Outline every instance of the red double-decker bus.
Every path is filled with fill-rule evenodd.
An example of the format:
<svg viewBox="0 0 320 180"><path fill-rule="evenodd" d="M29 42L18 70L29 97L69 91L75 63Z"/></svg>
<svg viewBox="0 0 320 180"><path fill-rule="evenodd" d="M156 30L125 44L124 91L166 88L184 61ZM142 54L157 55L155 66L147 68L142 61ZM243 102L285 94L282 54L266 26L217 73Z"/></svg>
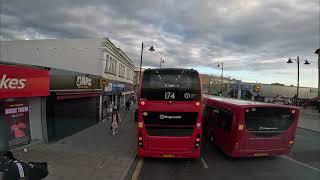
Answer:
<svg viewBox="0 0 320 180"><path fill-rule="evenodd" d="M138 136L137 153L139 157L153 157L176 158L199 158L200 152L202 129L201 121L202 117L201 99L202 99L200 78L199 74L196 70L188 69L174 69L168 68L166 69L146 69L143 74L139 89L139 100L137 117L138 119Z"/></svg>
<svg viewBox="0 0 320 180"><path fill-rule="evenodd" d="M293 144L299 116L299 109L295 107L276 104L272 104L219 97L208 95L204 95L203 102L205 105L204 114L205 132L209 139L213 142L227 155L231 157L271 156L288 154Z"/></svg>

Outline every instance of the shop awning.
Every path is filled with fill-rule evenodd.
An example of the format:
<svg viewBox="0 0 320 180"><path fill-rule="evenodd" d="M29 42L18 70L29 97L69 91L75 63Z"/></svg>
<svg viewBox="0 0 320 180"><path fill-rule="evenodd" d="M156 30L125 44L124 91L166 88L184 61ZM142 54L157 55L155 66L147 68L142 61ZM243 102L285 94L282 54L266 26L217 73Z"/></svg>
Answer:
<svg viewBox="0 0 320 180"><path fill-rule="evenodd" d="M130 91L128 92L122 92L122 96L123 95L133 94L134 92L135 91Z"/></svg>
<svg viewBox="0 0 320 180"><path fill-rule="evenodd" d="M81 98L96 97L100 96L102 93L103 92L99 92L93 91L95 92L55 92L56 96L57 96L57 100L76 99Z"/></svg>

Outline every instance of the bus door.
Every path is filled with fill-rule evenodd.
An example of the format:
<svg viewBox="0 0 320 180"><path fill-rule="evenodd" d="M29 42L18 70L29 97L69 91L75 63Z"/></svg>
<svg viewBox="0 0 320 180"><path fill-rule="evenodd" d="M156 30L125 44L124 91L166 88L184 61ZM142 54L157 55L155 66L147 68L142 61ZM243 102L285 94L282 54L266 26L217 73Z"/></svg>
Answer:
<svg viewBox="0 0 320 180"><path fill-rule="evenodd" d="M295 116L290 108L268 107L253 107L249 108L246 108L244 118L246 130L242 139L244 141L242 149L249 150L277 150L287 148L289 147L289 143L293 138L293 133L289 131L292 124L293 124Z"/></svg>
<svg viewBox="0 0 320 180"><path fill-rule="evenodd" d="M209 126L211 130L211 134L212 132L215 143L225 150L229 149L231 145L230 139L232 138L231 135L232 123L233 117L233 113L221 109L216 107L210 107L210 109L208 115L210 115L210 122Z"/></svg>

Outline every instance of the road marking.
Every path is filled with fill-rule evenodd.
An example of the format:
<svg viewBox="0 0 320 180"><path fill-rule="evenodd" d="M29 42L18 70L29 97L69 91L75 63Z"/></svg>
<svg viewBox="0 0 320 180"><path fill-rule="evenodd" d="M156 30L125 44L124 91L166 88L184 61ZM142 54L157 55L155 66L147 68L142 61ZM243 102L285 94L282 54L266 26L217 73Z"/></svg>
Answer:
<svg viewBox="0 0 320 180"><path fill-rule="evenodd" d="M131 180L137 180L141 171L144 160L142 158L140 159L139 160L133 174L131 178Z"/></svg>
<svg viewBox="0 0 320 180"><path fill-rule="evenodd" d="M320 172L320 169L317 168L303 163L289 157L282 155L281 157L291 161L299 164L314 170L318 172Z"/></svg>
<svg viewBox="0 0 320 180"><path fill-rule="evenodd" d="M208 167L207 164L203 158L201 156L201 160L205 169L209 168Z"/></svg>

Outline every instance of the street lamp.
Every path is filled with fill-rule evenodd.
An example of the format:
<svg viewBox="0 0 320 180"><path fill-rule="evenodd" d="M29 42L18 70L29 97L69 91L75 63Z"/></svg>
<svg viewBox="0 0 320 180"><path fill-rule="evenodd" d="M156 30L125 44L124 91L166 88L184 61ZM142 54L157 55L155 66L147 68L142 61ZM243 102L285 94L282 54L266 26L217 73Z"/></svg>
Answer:
<svg viewBox="0 0 320 180"><path fill-rule="evenodd" d="M221 67L222 72L221 75L221 84L220 91L222 95L223 83L223 75L224 67L223 62L222 60ZM220 64L218 64L217 67L220 67Z"/></svg>
<svg viewBox="0 0 320 180"><path fill-rule="evenodd" d="M139 82L141 77L142 65L143 53L144 45L142 41L141 52L140 66L139 75ZM154 51L156 50L152 47L154 46L152 44L151 47L150 46L149 51L153 52Z"/></svg>
<svg viewBox="0 0 320 180"><path fill-rule="evenodd" d="M287 62L288 64L292 64L293 62L293 60L297 62L298 73L297 76L297 86L296 101L296 106L298 106L299 90L299 86L300 70L300 60L298 55L297 59L295 59L289 58ZM308 60L303 60L305 61L304 63L305 65L309 65L310 63L309 64Z"/></svg>
<svg viewBox="0 0 320 180"><path fill-rule="evenodd" d="M315 53L316 54L318 54L318 109L320 113L320 98L319 100L320 96L320 48L316 50Z"/></svg>
<svg viewBox="0 0 320 180"><path fill-rule="evenodd" d="M161 70L161 64L164 63L164 58L163 60L161 56L160 62L160 66L159 66Z"/></svg>

